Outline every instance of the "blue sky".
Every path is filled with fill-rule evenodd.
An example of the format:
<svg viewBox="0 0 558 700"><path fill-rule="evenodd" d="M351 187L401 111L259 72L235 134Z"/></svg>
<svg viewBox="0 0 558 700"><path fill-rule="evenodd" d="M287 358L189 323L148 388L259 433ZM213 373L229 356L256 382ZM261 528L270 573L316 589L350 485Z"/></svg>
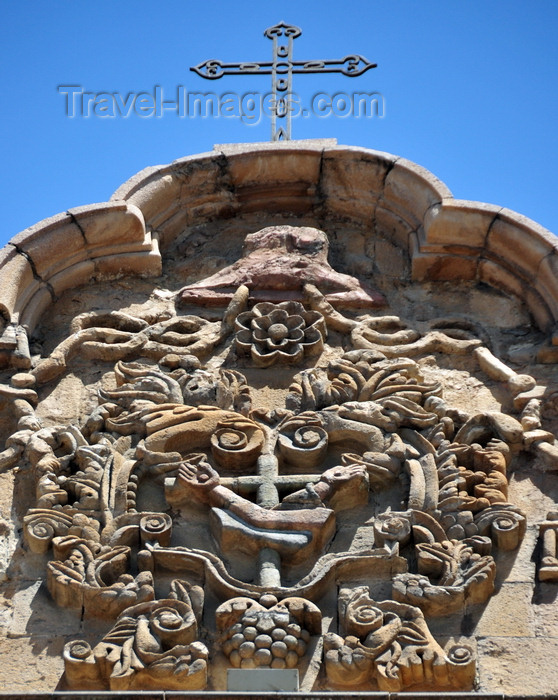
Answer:
<svg viewBox="0 0 558 700"><path fill-rule="evenodd" d="M379 65L359 78L336 76L294 76L294 90L306 107L316 93L378 92L383 96L384 116L367 118L310 115L293 119L293 138L337 137L339 143L373 148L404 156L428 168L446 183L456 197L489 202L515 209L558 234L558 199L556 195L558 151L556 116L558 109L558 2L505 0L353 0L349 3L320 1L268 3L240 0L233 2L128 1L10 0L2 4L3 37L0 48L3 77L0 99L2 127L2 245L23 228L70 207L107 200L121 183L146 166L166 163L183 156L211 150L213 143L268 141L270 129L267 118L254 125L242 123L238 116L181 117L169 109L161 117L141 115L139 102L127 116L101 117L102 108L90 105L91 117L81 116L79 104L72 119L66 115L66 97L57 86L75 85L87 92L116 94L122 102L141 93L153 94L157 85L166 100L174 100L179 85L189 92L215 91L219 99L226 93L268 93L269 76L240 76L208 82L189 71L189 67L211 58L232 61L270 60L271 42L262 35L265 28L282 20L302 27L303 34L294 43L294 59L338 58L357 52Z"/></svg>

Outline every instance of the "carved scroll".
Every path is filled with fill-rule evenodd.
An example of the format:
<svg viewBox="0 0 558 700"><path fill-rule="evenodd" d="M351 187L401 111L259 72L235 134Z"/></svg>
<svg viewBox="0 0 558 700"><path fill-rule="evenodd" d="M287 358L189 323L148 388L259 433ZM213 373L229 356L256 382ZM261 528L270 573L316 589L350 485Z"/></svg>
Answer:
<svg viewBox="0 0 558 700"><path fill-rule="evenodd" d="M326 635L324 645L326 672L329 680L336 686L355 688L369 687L370 682L375 681L380 690L396 692L416 684L438 687L463 688L471 687L475 673L475 657L470 647L459 645L453 646L445 651L434 639L429 631L422 612L418 608L388 600L380 602L374 601L365 587L360 587L339 596L339 611L341 622L345 630L345 637L330 633Z"/></svg>

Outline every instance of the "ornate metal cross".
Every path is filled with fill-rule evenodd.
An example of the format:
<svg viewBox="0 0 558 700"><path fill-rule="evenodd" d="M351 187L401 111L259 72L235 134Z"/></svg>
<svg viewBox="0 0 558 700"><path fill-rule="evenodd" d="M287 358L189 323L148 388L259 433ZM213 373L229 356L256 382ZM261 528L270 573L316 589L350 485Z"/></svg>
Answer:
<svg viewBox="0 0 558 700"><path fill-rule="evenodd" d="M341 73L349 77L359 76L369 69L378 66L360 55L350 55L338 60L324 60L296 61L292 60L293 42L302 32L299 27L282 22L265 30L264 35L273 41L272 62L256 62L226 63L212 59L190 68L203 78L215 80L225 75L272 74L271 136L272 141L291 139L291 113L292 75L304 73Z"/></svg>

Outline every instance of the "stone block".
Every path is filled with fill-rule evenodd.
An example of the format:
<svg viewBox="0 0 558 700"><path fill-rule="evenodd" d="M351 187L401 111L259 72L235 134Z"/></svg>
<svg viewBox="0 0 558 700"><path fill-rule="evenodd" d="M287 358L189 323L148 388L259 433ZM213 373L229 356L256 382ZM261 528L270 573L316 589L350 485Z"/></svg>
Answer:
<svg viewBox="0 0 558 700"><path fill-rule="evenodd" d="M185 215L186 225L192 225L219 218L227 218L232 215L237 205L232 189L226 159L222 156L214 153L210 156L199 161L189 158L182 159L173 163L176 170L176 174L182 181L179 212ZM163 234L166 240L173 231L180 232L184 229L184 223L180 228L180 217L174 214L171 221L166 211L158 220L154 218L153 223Z"/></svg>
<svg viewBox="0 0 558 700"><path fill-rule="evenodd" d="M168 165L163 166L149 166L136 173L119 187L113 194L109 201L129 200L131 196L141 188L145 182L162 170L167 170L171 167Z"/></svg>
<svg viewBox="0 0 558 700"><path fill-rule="evenodd" d="M35 281L32 287L27 290L29 294L22 294L18 300L18 308L20 323L27 328L29 332L32 332L42 315L49 307L53 302L53 296L51 290L44 283Z"/></svg>
<svg viewBox="0 0 558 700"><path fill-rule="evenodd" d="M450 615L435 617L430 617L428 620L428 628L432 634L439 643L442 643L441 638L445 636L459 636L463 630L463 624L464 612L463 611Z"/></svg>
<svg viewBox="0 0 558 700"><path fill-rule="evenodd" d="M525 514L529 527L536 526L545 519L546 513L553 509L553 501L551 496L546 494L546 490L543 487L543 474L535 472L531 469L523 468L514 472L509 478L509 487L508 494L512 502L517 504Z"/></svg>
<svg viewBox="0 0 558 700"><path fill-rule="evenodd" d="M558 320L558 250L554 250L542 260L538 268L537 275L534 285L535 290L544 298L550 309L555 320Z"/></svg>
<svg viewBox="0 0 558 700"><path fill-rule="evenodd" d="M159 276L162 271L162 265L161 258L158 251L152 251L148 253L131 253L116 255L111 255L95 259L94 263L95 267L95 277L98 279L112 279L127 275L135 275L144 277Z"/></svg>
<svg viewBox="0 0 558 700"><path fill-rule="evenodd" d="M534 601L535 607L535 624L536 634L538 637L558 639L558 624L557 587L555 582L549 583L539 583L537 589Z"/></svg>
<svg viewBox="0 0 558 700"><path fill-rule="evenodd" d="M51 697L50 692L55 690L64 671L64 665L62 653L66 638L51 631L51 637L42 641L38 641L34 644L30 644L27 638L12 639L0 636L0 655L2 659L2 690L9 693L9 698L16 698L20 692L22 697L31 698L30 693L41 693L40 698Z"/></svg>
<svg viewBox="0 0 558 700"><path fill-rule="evenodd" d="M147 254L151 252L158 253L158 241L157 236L152 236L149 232L145 232L141 239L137 240L123 241L122 243L99 246L89 252L92 260L113 255L122 255L134 253L143 253Z"/></svg>
<svg viewBox="0 0 558 700"><path fill-rule="evenodd" d="M0 309L8 314L11 320L16 308L21 308L20 298L28 295L29 288L36 288L37 284L34 277L32 268L28 260L11 245L8 245L0 250Z"/></svg>
<svg viewBox="0 0 558 700"><path fill-rule="evenodd" d="M90 281L95 272L95 263L91 260L84 260L73 265L69 268L62 271L52 277L49 282L55 294L59 295L67 289L84 284Z"/></svg>
<svg viewBox="0 0 558 700"><path fill-rule="evenodd" d="M444 184L427 170L405 159L398 159L386 177L383 197L386 207L411 224L414 228L423 223L424 217L428 209L434 205L439 203L445 198L452 198L451 192Z"/></svg>
<svg viewBox="0 0 558 700"><path fill-rule="evenodd" d="M358 149L334 148L324 152L321 178L320 183L320 191L325 199L327 211L335 215L366 222L370 221L373 216L378 199L382 193L386 175L395 160L394 156L385 158L385 154L370 152L364 153Z"/></svg>
<svg viewBox="0 0 558 700"><path fill-rule="evenodd" d="M184 208L178 206L172 208L172 212L169 216L170 209L165 215L165 217L156 227L152 225L149 227L152 232L156 234L163 250L172 244L174 240L178 237L187 229L188 225L189 217L191 213Z"/></svg>
<svg viewBox="0 0 558 700"><path fill-rule="evenodd" d="M558 639L533 638L529 639L509 637L492 637L478 640L478 692L482 693L499 692L511 697L523 698L546 697L555 697L558 692L558 675L555 670L555 660L558 656Z"/></svg>
<svg viewBox="0 0 558 700"><path fill-rule="evenodd" d="M162 212L166 212L172 207L178 207L182 188L182 179L178 177L167 168L162 172L155 173L150 176L142 183L138 183L138 187L126 199L127 202L136 206L140 209L142 213L147 226L153 227L152 220L160 216ZM172 212L167 215L170 217Z"/></svg>
<svg viewBox="0 0 558 700"><path fill-rule="evenodd" d="M321 152L295 149L291 152L278 152L271 148L260 151L256 153L252 152L228 155L227 162L232 186L240 189L264 183L279 185L303 182L308 187L316 187L319 179L321 159Z"/></svg>
<svg viewBox="0 0 558 700"><path fill-rule="evenodd" d="M399 246L402 250L409 251L409 238L413 228L405 220L378 204L375 210L374 221L374 225L375 233L380 236L384 236Z"/></svg>
<svg viewBox="0 0 558 700"><path fill-rule="evenodd" d="M86 243L84 236L69 214L61 213L38 223L15 236L10 242L29 257L32 265L38 276L46 282L54 274L69 265L87 258Z"/></svg>
<svg viewBox="0 0 558 700"><path fill-rule="evenodd" d="M316 200L316 193L320 172L321 152L313 150L286 152L278 152L272 148L256 153L251 152L232 155L227 158L231 186L234 190L242 212L254 212L258 211L273 212L277 211L301 214L310 211Z"/></svg>
<svg viewBox="0 0 558 700"><path fill-rule="evenodd" d="M535 580L536 568L536 563L533 557L533 553L537 544L538 534L538 526L531 526L526 528L526 532L518 550L507 551L499 550L494 552L495 559L497 564L497 571L496 580L497 584L502 583L504 579L508 583L531 583ZM521 499L515 495L513 497L514 501L519 503ZM528 518L528 523L533 521Z"/></svg>
<svg viewBox="0 0 558 700"><path fill-rule="evenodd" d="M15 638L27 636L52 638L53 630L56 630L56 635L75 634L80 631L80 616L79 612L58 607L49 594L44 583L40 579L17 591L13 598L13 618L7 634L11 638Z"/></svg>
<svg viewBox="0 0 558 700"><path fill-rule="evenodd" d="M482 258L479 260L478 273L479 280L497 289L521 298L525 295L526 289L525 283L512 272L495 261Z"/></svg>
<svg viewBox="0 0 558 700"><path fill-rule="evenodd" d="M528 279L535 279L542 261L547 256L557 250L557 241L555 236L530 220L507 209L502 209L498 214L490 229L486 244L487 254L495 256L503 260L511 270L521 271Z"/></svg>
<svg viewBox="0 0 558 700"><path fill-rule="evenodd" d="M108 202L79 207L68 210L68 214L73 217L85 237L87 246L94 249L97 245L118 244L128 244L133 241L143 241L145 234L145 226L142 212L136 206L121 202Z"/></svg>
<svg viewBox="0 0 558 700"><path fill-rule="evenodd" d="M555 324L557 316L553 312L553 308L558 300L558 298L553 298L542 295L536 290L531 288L527 288L524 298L527 307L534 320L535 324L544 332L550 332Z"/></svg>
<svg viewBox="0 0 558 700"><path fill-rule="evenodd" d="M427 211L424 219L425 239L430 244L441 244L445 246L453 244L465 244L470 247L477 248L484 248L486 237L494 218L501 208L493 205L469 201L449 199L433 206Z"/></svg>
<svg viewBox="0 0 558 700"><path fill-rule="evenodd" d="M306 150L314 150L320 152L325 149L334 148L337 146L337 138L318 138L316 139L295 139L287 141L279 141L271 142L267 141L261 142L230 143L218 144L214 144L214 152L221 152L226 155L245 154L254 151L258 151L272 149L275 151L290 150L294 148L302 148ZM197 158L200 156L193 156Z"/></svg>
<svg viewBox="0 0 558 700"><path fill-rule="evenodd" d="M477 259L470 257L463 257L459 256L424 254L419 253L412 256L412 279L420 281L474 280L476 277Z"/></svg>
<svg viewBox="0 0 558 700"><path fill-rule="evenodd" d="M405 279L409 277L410 271L410 261L408 251L400 248L385 239L378 238L375 242L374 247L374 263L379 272L389 277L400 279Z"/></svg>
<svg viewBox="0 0 558 700"><path fill-rule="evenodd" d="M477 638L488 637L529 637L534 635L534 612L532 604L533 590L533 583L521 583L505 583L489 600L486 606L472 606L467 614L470 615L471 624L474 625L474 633Z"/></svg>
<svg viewBox="0 0 558 700"><path fill-rule="evenodd" d="M259 691L266 692L297 692L299 688L298 669L229 669L227 673L227 690L235 692L255 692Z"/></svg>

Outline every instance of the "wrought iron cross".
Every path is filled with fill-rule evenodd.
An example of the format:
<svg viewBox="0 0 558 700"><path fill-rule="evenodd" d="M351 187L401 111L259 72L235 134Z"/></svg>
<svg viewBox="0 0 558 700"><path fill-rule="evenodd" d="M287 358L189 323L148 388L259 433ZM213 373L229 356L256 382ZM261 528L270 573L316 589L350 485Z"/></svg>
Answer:
<svg viewBox="0 0 558 700"><path fill-rule="evenodd" d="M214 80L226 75L272 74L271 141L286 140L291 139L291 111L292 75L304 73L340 73L349 77L359 76L369 69L378 66L360 55L350 55L338 60L324 60L296 61L292 60L293 50L293 42L302 32L299 27L282 22L265 30L264 35L273 41L272 62L255 62L227 63L211 59L189 69L204 78Z"/></svg>

